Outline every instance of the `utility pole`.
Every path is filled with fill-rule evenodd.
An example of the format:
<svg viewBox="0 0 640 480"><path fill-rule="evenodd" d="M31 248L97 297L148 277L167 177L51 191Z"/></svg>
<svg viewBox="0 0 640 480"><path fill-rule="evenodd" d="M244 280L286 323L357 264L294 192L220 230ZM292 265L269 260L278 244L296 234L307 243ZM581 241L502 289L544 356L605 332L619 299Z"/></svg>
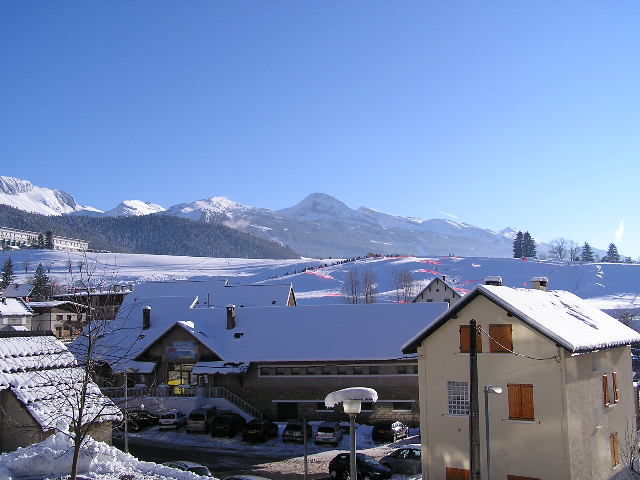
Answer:
<svg viewBox="0 0 640 480"><path fill-rule="evenodd" d="M470 449L470 462L471 480L481 480L480 469L480 443L479 420L479 405L478 382L477 349L477 337L478 329L475 319L471 319L470 324L470 382L469 386L470 390L470 404L469 427Z"/></svg>

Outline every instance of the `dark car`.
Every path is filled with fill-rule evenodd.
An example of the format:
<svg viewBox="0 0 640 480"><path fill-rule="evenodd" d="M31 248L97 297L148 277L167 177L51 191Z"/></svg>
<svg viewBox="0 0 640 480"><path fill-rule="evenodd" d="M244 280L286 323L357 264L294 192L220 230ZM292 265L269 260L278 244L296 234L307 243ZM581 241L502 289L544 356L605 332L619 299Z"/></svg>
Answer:
<svg viewBox="0 0 640 480"><path fill-rule="evenodd" d="M382 465L372 457L361 453L356 453L356 465L358 478L375 480L382 479L389 479L392 475L392 471L389 467ZM350 477L350 453L341 453L332 459L329 464L329 473L332 479L345 479Z"/></svg>
<svg viewBox="0 0 640 480"><path fill-rule="evenodd" d="M282 435L282 440L285 442L297 442L304 443L303 430L303 422L296 420L292 420L287 423L284 429ZM306 423L306 438L308 442L312 437L312 428L310 424Z"/></svg>
<svg viewBox="0 0 640 480"><path fill-rule="evenodd" d="M394 473L407 474L411 475L421 473L421 454L422 452L421 445L415 444L411 444L403 447L380 459L380 463L391 468Z"/></svg>
<svg viewBox="0 0 640 480"><path fill-rule="evenodd" d="M267 419L253 419L245 425L242 435L243 441L258 442L265 442L268 438L272 438L278 435L278 425Z"/></svg>
<svg viewBox="0 0 640 480"><path fill-rule="evenodd" d="M400 438L406 438L409 434L409 427L398 421L394 422L389 421L387 422L382 422L375 424L372 430L372 441L379 441L394 442Z"/></svg>
<svg viewBox="0 0 640 480"><path fill-rule="evenodd" d="M163 463L162 465L184 471L188 471L197 475L210 477L211 474L207 466L187 461L173 461Z"/></svg>
<svg viewBox="0 0 640 480"><path fill-rule="evenodd" d="M127 430L131 432L137 432L151 426L157 425L159 421L159 416L142 409L132 409L127 411ZM119 430L124 430L124 420L118 427Z"/></svg>
<svg viewBox="0 0 640 480"><path fill-rule="evenodd" d="M213 419L211 423L210 430L212 436L224 436L233 437L243 429L247 421L240 415L234 412L228 411L221 411Z"/></svg>

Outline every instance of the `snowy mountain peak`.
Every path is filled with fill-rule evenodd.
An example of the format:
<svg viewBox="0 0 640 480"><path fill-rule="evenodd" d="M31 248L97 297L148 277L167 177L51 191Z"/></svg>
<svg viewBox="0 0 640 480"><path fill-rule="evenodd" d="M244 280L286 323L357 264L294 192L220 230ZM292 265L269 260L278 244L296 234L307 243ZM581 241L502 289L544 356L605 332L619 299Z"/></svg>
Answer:
<svg viewBox="0 0 640 480"><path fill-rule="evenodd" d="M320 219L349 218L358 216L358 213L339 200L327 194L321 193L312 193L297 204L292 207L279 210L276 212L285 216L311 221Z"/></svg>
<svg viewBox="0 0 640 480"><path fill-rule="evenodd" d="M138 200L125 200L113 209L105 212L105 216L136 216L147 215L164 211L167 209L162 206L151 202L145 202Z"/></svg>
<svg viewBox="0 0 640 480"><path fill-rule="evenodd" d="M73 196L63 191L35 186L29 181L12 177L0 176L0 204L5 204L21 210L47 215L58 215L75 212L88 211L95 212L100 210L94 208L78 205Z"/></svg>

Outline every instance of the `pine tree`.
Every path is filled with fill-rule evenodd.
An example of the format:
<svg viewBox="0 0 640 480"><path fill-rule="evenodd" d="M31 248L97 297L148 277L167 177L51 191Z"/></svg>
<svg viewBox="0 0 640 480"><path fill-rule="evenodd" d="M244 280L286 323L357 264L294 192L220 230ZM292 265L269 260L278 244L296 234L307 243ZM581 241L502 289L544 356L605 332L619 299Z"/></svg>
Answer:
<svg viewBox="0 0 640 480"><path fill-rule="evenodd" d="M44 235L41 233L39 233L38 236L38 248L43 249L45 248L45 242Z"/></svg>
<svg viewBox="0 0 640 480"><path fill-rule="evenodd" d="M585 242L582 248L581 255L581 261L588 262L593 262L595 259L593 251L590 245L586 242Z"/></svg>
<svg viewBox="0 0 640 480"><path fill-rule="evenodd" d="M10 257L5 261L4 265L0 274L0 288L6 288L14 280L15 276L13 268L13 263Z"/></svg>
<svg viewBox="0 0 640 480"><path fill-rule="evenodd" d="M53 234L51 230L47 230L45 234L45 248L48 249L53 250L54 248Z"/></svg>
<svg viewBox="0 0 640 480"><path fill-rule="evenodd" d="M523 257L529 257L533 258L537 257L536 245L534 240L527 230L523 237Z"/></svg>
<svg viewBox="0 0 640 480"><path fill-rule="evenodd" d="M42 301L47 300L50 294L51 287L49 278L45 272L45 267L41 264L39 264L35 272L32 282L33 287L34 287L31 295L35 301Z"/></svg>
<svg viewBox="0 0 640 480"><path fill-rule="evenodd" d="M520 231L518 231L514 240L513 245L513 257L515 258L519 258L523 257L523 233Z"/></svg>
<svg viewBox="0 0 640 480"><path fill-rule="evenodd" d="M619 263L620 261L620 256L617 249L616 245L613 243L611 243L608 248L606 256L603 258L607 259L604 261L615 263Z"/></svg>

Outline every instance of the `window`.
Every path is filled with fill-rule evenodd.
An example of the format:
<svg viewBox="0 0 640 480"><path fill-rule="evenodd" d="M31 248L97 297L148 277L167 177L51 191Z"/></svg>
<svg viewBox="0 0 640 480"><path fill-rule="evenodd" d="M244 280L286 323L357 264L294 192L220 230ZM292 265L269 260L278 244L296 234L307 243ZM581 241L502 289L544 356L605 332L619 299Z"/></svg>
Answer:
<svg viewBox="0 0 640 480"><path fill-rule="evenodd" d="M392 402L392 410L395 411L411 411L412 409L412 402Z"/></svg>
<svg viewBox="0 0 640 480"><path fill-rule="evenodd" d="M414 374L418 374L419 373L419 369L418 365L414 365L413 368L413 372Z"/></svg>
<svg viewBox="0 0 640 480"><path fill-rule="evenodd" d="M373 410L373 402L362 402L361 405L361 411L365 412L369 412Z"/></svg>
<svg viewBox="0 0 640 480"><path fill-rule="evenodd" d="M397 366L397 373L400 374L406 374L407 372L407 366L405 365L401 365Z"/></svg>
<svg viewBox="0 0 640 480"><path fill-rule="evenodd" d="M611 463L611 467L615 467L620 464L619 448L618 437L617 432L615 432L610 435Z"/></svg>
<svg viewBox="0 0 640 480"><path fill-rule="evenodd" d="M300 368L298 367L292 367L290 371L290 374L293 375L299 375L300 373Z"/></svg>
<svg viewBox="0 0 640 480"><path fill-rule="evenodd" d="M460 353L470 353L471 349L471 325L460 325ZM480 325L477 325L477 337L476 341L477 345L477 352L480 353L482 352L482 341L481 334Z"/></svg>
<svg viewBox="0 0 640 480"><path fill-rule="evenodd" d="M613 399L614 403L618 403L619 401L619 395L617 377L617 372L612 372L612 379L613 395Z"/></svg>
<svg viewBox="0 0 640 480"><path fill-rule="evenodd" d="M603 374L602 379L603 403L605 407L607 407L611 404L609 391L608 380L608 374Z"/></svg>
<svg viewBox="0 0 640 480"><path fill-rule="evenodd" d="M282 367L276 367L276 375L285 375L285 369Z"/></svg>
<svg viewBox="0 0 640 480"><path fill-rule="evenodd" d="M267 376L272 375L272 370L271 368L261 367L260 370L260 375L263 376Z"/></svg>
<svg viewBox="0 0 640 480"><path fill-rule="evenodd" d="M369 366L369 374L372 375L378 375L379 371L378 366Z"/></svg>
<svg viewBox="0 0 640 480"><path fill-rule="evenodd" d="M70 315L67 315L67 321L69 321L69 323L72 319L72 315L68 314Z"/></svg>
<svg viewBox="0 0 640 480"><path fill-rule="evenodd" d="M490 348L490 353L510 353L513 351L512 332L512 325L508 324L492 324L489 326Z"/></svg>
<svg viewBox="0 0 640 480"><path fill-rule="evenodd" d="M346 375L347 373L347 367L345 366L338 366L338 375Z"/></svg>
<svg viewBox="0 0 640 480"><path fill-rule="evenodd" d="M356 375L362 375L363 371L363 367L361 366L354 366L353 369L353 374Z"/></svg>
<svg viewBox="0 0 640 480"><path fill-rule="evenodd" d="M322 375L330 375L332 374L332 370L330 366L323 366L322 369Z"/></svg>
<svg viewBox="0 0 640 480"><path fill-rule="evenodd" d="M445 480L470 480L471 476L470 474L470 470L462 469L458 468L446 467L446 471Z"/></svg>
<svg viewBox="0 0 640 480"><path fill-rule="evenodd" d="M63 319L63 315L61 314L57 314L56 316L56 320L58 321L62 321Z"/></svg>
<svg viewBox="0 0 640 480"><path fill-rule="evenodd" d="M318 412L322 412L333 411L333 408L326 407L326 406L323 402L320 402L316 403L316 411Z"/></svg>
<svg viewBox="0 0 640 480"><path fill-rule="evenodd" d="M448 415L469 415L469 393L468 382L460 382L451 381L447 382L448 390Z"/></svg>
<svg viewBox="0 0 640 480"><path fill-rule="evenodd" d="M434 300L430 299L425 300L428 302L426 303L430 303L433 302L433 301Z"/></svg>
<svg viewBox="0 0 640 480"><path fill-rule="evenodd" d="M317 367L307 367L306 370L306 375L316 375L317 371Z"/></svg>
<svg viewBox="0 0 640 480"><path fill-rule="evenodd" d="M533 385L527 384L509 384L508 387L509 411L509 419L514 420L534 421L534 408Z"/></svg>

